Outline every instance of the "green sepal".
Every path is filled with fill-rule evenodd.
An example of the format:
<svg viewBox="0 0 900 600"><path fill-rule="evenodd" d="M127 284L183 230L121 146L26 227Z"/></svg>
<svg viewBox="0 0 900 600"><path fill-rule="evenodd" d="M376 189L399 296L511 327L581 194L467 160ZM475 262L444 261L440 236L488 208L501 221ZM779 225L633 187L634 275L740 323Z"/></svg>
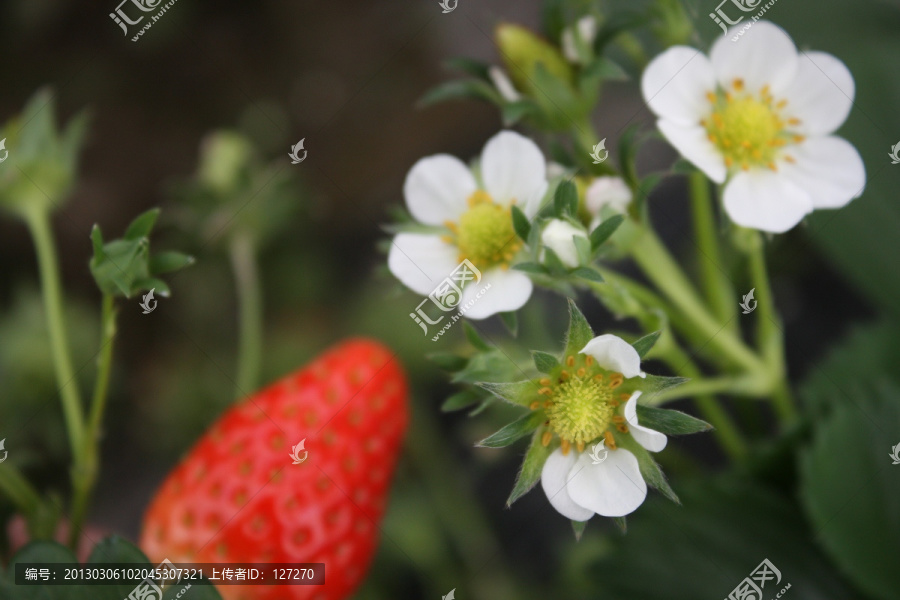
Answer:
<svg viewBox="0 0 900 600"><path fill-rule="evenodd" d="M624 221L625 217L622 215L616 215L601 222L590 234L591 249L595 250L599 248L603 243L607 241Z"/></svg>
<svg viewBox="0 0 900 600"><path fill-rule="evenodd" d="M559 361L554 355L540 351L531 351L535 366L539 372L546 374L550 374L553 370L559 366Z"/></svg>
<svg viewBox="0 0 900 600"><path fill-rule="evenodd" d="M548 247L544 247L544 263L551 274L562 277L568 274L568 269L562 262L554 250Z"/></svg>
<svg viewBox="0 0 900 600"><path fill-rule="evenodd" d="M576 185L571 181L563 181L557 187L554 197L554 213L556 217L562 217L567 215L574 216L577 214L578 202L578 195Z"/></svg>
<svg viewBox="0 0 900 600"><path fill-rule="evenodd" d="M639 405L637 407L637 416L641 425L667 435L684 435L705 432L714 428L711 424L679 411L648 406Z"/></svg>
<svg viewBox="0 0 900 600"><path fill-rule="evenodd" d="M577 252L580 265L585 265L591 262L592 246L587 236L581 235L573 235L572 240Z"/></svg>
<svg viewBox="0 0 900 600"><path fill-rule="evenodd" d="M157 275L176 271L194 264L195 260L192 256L176 251L166 251L150 257L150 272Z"/></svg>
<svg viewBox="0 0 900 600"><path fill-rule="evenodd" d="M492 350L477 353L470 358L464 368L455 373L451 379L452 383L506 382L513 381L522 376L522 372L518 365L499 349L490 349Z"/></svg>
<svg viewBox="0 0 900 600"><path fill-rule="evenodd" d="M580 542L586 528L588 521L576 521L572 520L571 523L573 531L577 542Z"/></svg>
<svg viewBox="0 0 900 600"><path fill-rule="evenodd" d="M480 351L487 351L491 350L491 345L484 341L473 325L466 320L463 325L464 332L466 337L473 347Z"/></svg>
<svg viewBox="0 0 900 600"><path fill-rule="evenodd" d="M510 423L491 435L479 442L476 446L494 448L506 447L530 434L540 426L546 419L546 413L542 410L535 410Z"/></svg>
<svg viewBox="0 0 900 600"><path fill-rule="evenodd" d="M444 61L444 67L449 70L454 70L462 72L487 82L492 82L489 73L490 65L473 59L462 57L455 57Z"/></svg>
<svg viewBox="0 0 900 600"><path fill-rule="evenodd" d="M417 103L417 107L422 108L450 100L467 99L475 99L486 100L496 105L500 105L504 102L502 97L493 85L481 80L469 79L450 81L436 86L424 94Z"/></svg>
<svg viewBox="0 0 900 600"><path fill-rule="evenodd" d="M531 225L528 219L522 211L517 205L513 204L511 208L512 219L515 232L522 241L527 242L531 231Z"/></svg>
<svg viewBox="0 0 900 600"><path fill-rule="evenodd" d="M483 400L484 395L475 390L467 389L456 393L447 398L440 407L441 412L451 412L469 407Z"/></svg>
<svg viewBox="0 0 900 600"><path fill-rule="evenodd" d="M659 491L670 500L680 505L681 503L677 495L669 484L661 468L652 457L649 452L632 439L623 445L637 458L641 475L649 486Z"/></svg>
<svg viewBox="0 0 900 600"><path fill-rule="evenodd" d="M656 331L642 337L633 343L632 347L637 351L638 355L642 358L651 350L661 335L662 331Z"/></svg>
<svg viewBox="0 0 900 600"><path fill-rule="evenodd" d="M514 338L517 335L518 327L518 320L517 313L514 311L501 312L500 315L502 321L509 332Z"/></svg>
<svg viewBox="0 0 900 600"><path fill-rule="evenodd" d="M450 353L437 352L425 355L427 359L443 370L450 372L456 372L465 368L469 360L468 358Z"/></svg>
<svg viewBox="0 0 900 600"><path fill-rule="evenodd" d="M552 443L545 447L541 442L542 430L537 430L534 434L530 445L526 453L511 493L506 503L507 508L532 489L540 479L544 463L558 444Z"/></svg>
<svg viewBox="0 0 900 600"><path fill-rule="evenodd" d="M537 392L540 388L532 381L526 380L523 381L507 383L477 382L476 385L480 388L503 400L516 405L523 406L528 406L538 397Z"/></svg>
<svg viewBox="0 0 900 600"><path fill-rule="evenodd" d="M623 535L627 534L627 522L626 517L613 517L612 519L614 523L619 530Z"/></svg>
<svg viewBox="0 0 900 600"><path fill-rule="evenodd" d="M689 378L652 375L649 374L641 380L637 381L639 389L645 393L651 395L683 384L690 380Z"/></svg>
<svg viewBox="0 0 900 600"><path fill-rule="evenodd" d="M569 326L566 338L566 345L565 356L574 355L580 352L595 335L583 314L577 307L574 301L569 299L569 307L570 319Z"/></svg>
<svg viewBox="0 0 900 600"><path fill-rule="evenodd" d="M545 275L549 274L548 269L544 266L538 263L528 262L524 262L516 264L512 267L513 269L528 273L538 274Z"/></svg>
<svg viewBox="0 0 900 600"><path fill-rule="evenodd" d="M144 212L133 220L126 230L123 236L123 240L136 241L144 238L149 237L155 225L160 213L160 208L155 208Z"/></svg>
<svg viewBox="0 0 900 600"><path fill-rule="evenodd" d="M599 272L589 267L578 267L571 272L571 275L594 283L603 283L605 280Z"/></svg>

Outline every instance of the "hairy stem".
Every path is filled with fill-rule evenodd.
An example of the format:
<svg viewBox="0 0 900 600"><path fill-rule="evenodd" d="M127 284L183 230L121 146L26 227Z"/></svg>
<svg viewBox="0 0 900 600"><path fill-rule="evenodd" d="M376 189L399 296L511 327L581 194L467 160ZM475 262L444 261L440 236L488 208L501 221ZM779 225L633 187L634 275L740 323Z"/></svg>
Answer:
<svg viewBox="0 0 900 600"><path fill-rule="evenodd" d="M239 233L232 238L230 246L231 263L235 275L237 296L239 305L239 353L235 396L240 398L254 391L258 385L262 360L263 326L262 303L262 291L259 278L253 241L249 234Z"/></svg>

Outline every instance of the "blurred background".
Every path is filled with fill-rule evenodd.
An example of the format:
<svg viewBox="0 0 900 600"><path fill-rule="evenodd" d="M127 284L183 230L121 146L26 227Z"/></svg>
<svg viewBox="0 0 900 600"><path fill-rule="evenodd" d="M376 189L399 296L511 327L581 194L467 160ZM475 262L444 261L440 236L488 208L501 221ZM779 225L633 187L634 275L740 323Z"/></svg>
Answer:
<svg viewBox="0 0 900 600"><path fill-rule="evenodd" d="M15 116L38 87L52 85L62 121L87 108L91 121L76 188L54 219L66 290L70 339L84 389L92 380L99 339L98 292L88 269L91 227L98 222L108 237L118 237L135 215L154 206L163 208L153 248L185 250L198 258L194 266L169 278L172 293L151 316L142 315L136 299L121 303L102 469L90 522L99 532L119 532L136 541L144 508L169 469L234 397L237 333L236 285L222 229L198 226L185 199L206 136L217 129L237 130L254 142L261 162L282 161L284 219L269 229L258 251L266 320L261 379L272 382L348 334L374 336L398 351L413 382L414 417L385 522L380 550L359 598L438 597L454 587L480 598L560 598L593 598L613 576L606 558L622 550L622 537L612 525L597 518L577 545L568 522L549 508L541 491L532 492L509 510L503 509L524 449L474 449L473 444L500 426L509 414L496 407L475 419L438 409L454 388L424 354L463 347L461 327L435 342L420 335L407 316L419 300L389 277L379 245L392 208L402 203L402 180L417 158L442 151L470 159L503 124L493 106L469 101L418 109L417 102L433 85L452 78L441 63L458 55L499 63L492 30L500 22L515 22L540 30L541 2L513 0L459 0L458 10L443 16L436 0L295 1L180 0L135 44L109 19L114 0L4 0L0 5L0 122ZM896 244L900 215L896 194L900 173L884 156L900 138L900 3L779 0L767 15L788 30L800 46L834 53L847 63L857 82L856 107L841 133L856 145L866 162L870 183L863 197L838 214L826 211L773 242L771 269L787 336L791 379L799 385L835 345L860 326L884 328L899 310L900 282ZM20 221L0 217L0 431L11 459L43 487L66 491L68 451L52 370L31 239ZM634 80L608 85L593 124L615 156L617 138L627 124L653 124ZM674 440L661 460L673 482L714 477L724 460L703 437ZM565 328L564 298L544 294L520 316L520 336L527 347L556 350ZM655 191L650 205L664 237L676 252L692 243L682 180L673 179ZM704 562L685 566L722 597L766 555L752 552L720 573ZM716 484L724 495L780 494L793 498L793 467L787 463L767 483ZM585 297L582 304L596 331L638 331ZM707 0L686 6L705 44L720 32L707 16L715 7ZM660 169L676 158L669 146L655 141L640 155L641 170ZM649 524L681 509L670 505L633 516L635 540L653 538ZM808 563L790 574L814 579L821 570L834 590L844 589L842 575ZM681 529L659 542L672 554L698 542L692 531ZM796 533L798 553L818 553L811 528ZM669 598L696 597L677 577L659 584L671 588ZM286 154L302 137L308 157L292 166ZM718 514L724 531L755 513ZM793 511L772 508L759 517L798 521ZM489 321L482 328L490 338L505 336L502 324ZM703 507L705 493L686 490L682 499ZM649 2L608 2L610 8L643 6ZM761 439L772 433L763 421L755 431ZM827 597L816 593L791 592L795 598ZM12 511L0 501L3 520ZM735 544L748 543L736 529Z"/></svg>

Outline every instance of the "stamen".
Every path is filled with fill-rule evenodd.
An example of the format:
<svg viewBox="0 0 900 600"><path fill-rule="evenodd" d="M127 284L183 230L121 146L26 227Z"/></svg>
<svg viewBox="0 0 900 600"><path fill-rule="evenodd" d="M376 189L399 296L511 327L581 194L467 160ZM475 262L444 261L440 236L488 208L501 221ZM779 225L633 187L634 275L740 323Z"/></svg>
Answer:
<svg viewBox="0 0 900 600"><path fill-rule="evenodd" d="M607 430L604 435L605 446L610 449L613 450L617 449L616 443L612 433Z"/></svg>
<svg viewBox="0 0 900 600"><path fill-rule="evenodd" d="M570 355L566 358L566 362L567 366L572 367L574 366L575 362L575 357Z"/></svg>
<svg viewBox="0 0 900 600"><path fill-rule="evenodd" d="M530 405L530 410L534 410L538 409L541 405L541 403L537 401L533 401Z"/></svg>
<svg viewBox="0 0 900 600"><path fill-rule="evenodd" d="M586 372L585 368L581 367L583 368L579 368L576 373L578 377L582 378L585 376Z"/></svg>
<svg viewBox="0 0 900 600"><path fill-rule="evenodd" d="M593 365L594 363L594 357L590 355L586 355L585 360L585 365L589 367Z"/></svg>
<svg viewBox="0 0 900 600"><path fill-rule="evenodd" d="M539 380L540 385L545 386L550 386L552 382L549 378L543 378Z"/></svg>
<svg viewBox="0 0 900 600"><path fill-rule="evenodd" d="M621 423L616 425L616 429L621 432L624 433L628 433L629 431L627 425Z"/></svg>
<svg viewBox="0 0 900 600"><path fill-rule="evenodd" d="M563 455L568 455L570 448L570 442L567 440L563 439L561 442L561 448Z"/></svg>
<svg viewBox="0 0 900 600"><path fill-rule="evenodd" d="M585 443L582 441L578 441L580 442L577 442L576 446L579 453L583 452L585 447Z"/></svg>
<svg viewBox="0 0 900 600"><path fill-rule="evenodd" d="M548 447L552 438L552 433L549 431L545 431L542 435L541 442L543 447Z"/></svg>
<svg viewBox="0 0 900 600"><path fill-rule="evenodd" d="M539 389L537 393L541 395L552 396L553 392L553 390L549 387L544 387L540 389Z"/></svg>

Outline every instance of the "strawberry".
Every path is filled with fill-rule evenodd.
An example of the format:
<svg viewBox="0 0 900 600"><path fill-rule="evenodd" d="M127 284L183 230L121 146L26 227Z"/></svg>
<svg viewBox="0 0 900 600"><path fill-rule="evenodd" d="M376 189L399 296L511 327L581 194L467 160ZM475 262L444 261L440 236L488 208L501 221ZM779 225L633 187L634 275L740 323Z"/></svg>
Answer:
<svg viewBox="0 0 900 600"><path fill-rule="evenodd" d="M387 348L371 340L351 339L336 346L305 367L232 407L210 428L165 480L146 513L140 544L152 561L207 563L326 563L325 585L258 586L226 585L217 586L224 599L339 600L348 597L360 583L376 549L378 526L407 421L407 383L401 368ZM304 461L293 465L292 448L305 441L295 454Z"/></svg>

